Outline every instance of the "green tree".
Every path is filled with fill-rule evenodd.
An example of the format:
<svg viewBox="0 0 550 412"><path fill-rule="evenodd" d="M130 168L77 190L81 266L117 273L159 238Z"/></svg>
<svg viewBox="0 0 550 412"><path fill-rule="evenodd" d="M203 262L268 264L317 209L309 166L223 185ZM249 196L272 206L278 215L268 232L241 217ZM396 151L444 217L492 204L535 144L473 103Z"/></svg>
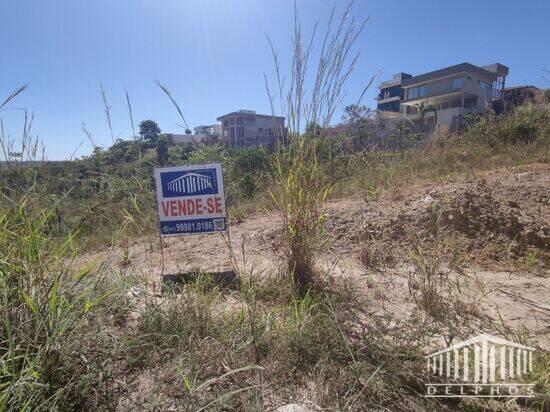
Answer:
<svg viewBox="0 0 550 412"><path fill-rule="evenodd" d="M161 132L161 130L156 122L152 120L145 120L139 123L139 129L140 129L139 133L142 139L149 142L154 143L157 141L158 137Z"/></svg>
<svg viewBox="0 0 550 412"><path fill-rule="evenodd" d="M169 159L169 152L168 141L167 136L163 135L158 138L157 143L156 152L157 150L157 159L159 164L161 165L165 165L168 163Z"/></svg>
<svg viewBox="0 0 550 412"><path fill-rule="evenodd" d="M107 149L106 154L106 163L111 164L115 164L132 161L137 159L137 146L134 141L123 140L118 138L113 145Z"/></svg>
<svg viewBox="0 0 550 412"><path fill-rule="evenodd" d="M433 112L434 114L434 128L437 123L437 114L438 116L437 109L431 104L426 104L425 102L421 102L414 105L420 115L420 121L425 132L427 128L427 127L425 115L429 112Z"/></svg>
<svg viewBox="0 0 550 412"><path fill-rule="evenodd" d="M370 114L370 110L364 105L360 105L352 104L345 107L344 112L342 119L345 123L350 124L350 125L359 123L359 124L367 122Z"/></svg>
<svg viewBox="0 0 550 412"><path fill-rule="evenodd" d="M369 129L371 122L371 111L363 105L352 104L345 107L342 119L348 126L348 130L355 150L361 150L373 143L373 140Z"/></svg>

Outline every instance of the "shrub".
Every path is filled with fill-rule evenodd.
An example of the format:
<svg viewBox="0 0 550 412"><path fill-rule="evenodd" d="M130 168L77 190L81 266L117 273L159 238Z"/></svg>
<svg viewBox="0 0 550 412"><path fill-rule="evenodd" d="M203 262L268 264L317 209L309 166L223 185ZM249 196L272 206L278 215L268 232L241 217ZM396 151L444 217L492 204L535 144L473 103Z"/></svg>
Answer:
<svg viewBox="0 0 550 412"><path fill-rule="evenodd" d="M314 249L319 243L324 232L324 216L322 207L330 192L330 187L322 179L316 152L318 139L307 136L293 139L290 148L287 152L279 151L275 159L275 187L271 192L272 200L283 220L284 228L283 236L287 261L287 270L291 277L291 282L300 290L304 292L312 285L314 273L313 260Z"/></svg>
<svg viewBox="0 0 550 412"><path fill-rule="evenodd" d="M465 133L465 137L470 140L485 143L492 147L509 144L517 144L536 143L547 144L550 138L550 104L544 104L534 105L532 104L525 104L515 109L512 113L505 115L497 116L490 114L484 116L477 121L468 125Z"/></svg>

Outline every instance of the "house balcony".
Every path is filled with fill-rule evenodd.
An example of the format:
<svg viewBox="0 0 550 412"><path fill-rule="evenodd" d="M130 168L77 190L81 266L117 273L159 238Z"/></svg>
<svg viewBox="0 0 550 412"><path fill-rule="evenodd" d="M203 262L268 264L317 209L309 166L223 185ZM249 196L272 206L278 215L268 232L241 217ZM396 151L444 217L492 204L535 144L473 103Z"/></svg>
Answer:
<svg viewBox="0 0 550 412"><path fill-rule="evenodd" d="M394 97L383 98L377 97L376 101L377 100L379 104L387 103L395 101L397 101L401 100L401 97L399 96L392 96Z"/></svg>

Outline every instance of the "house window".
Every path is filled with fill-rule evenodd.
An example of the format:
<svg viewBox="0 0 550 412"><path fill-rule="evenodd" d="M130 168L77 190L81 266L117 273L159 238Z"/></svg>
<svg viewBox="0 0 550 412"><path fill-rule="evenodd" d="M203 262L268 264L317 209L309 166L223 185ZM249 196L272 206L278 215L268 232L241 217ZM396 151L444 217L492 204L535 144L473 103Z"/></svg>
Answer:
<svg viewBox="0 0 550 412"><path fill-rule="evenodd" d="M464 79L463 77L459 77L452 80L451 88L454 90L461 89L463 85L464 81Z"/></svg>
<svg viewBox="0 0 550 412"><path fill-rule="evenodd" d="M259 128L258 131L263 131L263 128Z"/></svg>
<svg viewBox="0 0 550 412"><path fill-rule="evenodd" d="M462 106L462 104L461 99L457 99L450 102L450 107L453 108L457 108Z"/></svg>
<svg viewBox="0 0 550 412"><path fill-rule="evenodd" d="M483 90L483 95L485 99L489 100L491 96L491 90L492 86L488 82L484 81L481 82L481 87Z"/></svg>
<svg viewBox="0 0 550 412"><path fill-rule="evenodd" d="M419 97L423 97L428 95L428 90L427 86L420 86L419 89Z"/></svg>
<svg viewBox="0 0 550 412"><path fill-rule="evenodd" d="M417 86L419 87L414 87L410 89L408 89L408 97L409 99L414 98L424 97L428 95L429 91L427 86Z"/></svg>
<svg viewBox="0 0 550 412"><path fill-rule="evenodd" d="M472 96L474 97L469 97L464 100L464 102L465 108L474 109L477 107L477 100L478 102L477 96Z"/></svg>

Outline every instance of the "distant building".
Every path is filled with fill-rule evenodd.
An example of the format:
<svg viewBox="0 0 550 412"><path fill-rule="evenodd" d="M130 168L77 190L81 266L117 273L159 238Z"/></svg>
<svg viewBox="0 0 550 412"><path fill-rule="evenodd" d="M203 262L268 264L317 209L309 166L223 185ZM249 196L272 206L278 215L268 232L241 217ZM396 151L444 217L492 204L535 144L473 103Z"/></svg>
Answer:
<svg viewBox="0 0 550 412"><path fill-rule="evenodd" d="M222 128L220 124L214 124L212 125L201 125L194 128L195 135L202 135L221 136L222 134Z"/></svg>
<svg viewBox="0 0 550 412"><path fill-rule="evenodd" d="M216 118L221 124L223 139L230 147L249 147L272 146L281 138L286 138L287 131L285 127L285 117L258 114L254 111L250 110L239 110Z"/></svg>
<svg viewBox="0 0 550 412"><path fill-rule="evenodd" d="M464 116L474 113L483 113L487 108L492 108L495 101L501 101L503 97L506 76L508 75L509 68L499 63L481 67L468 63L463 63L416 76L400 73L391 80L381 84L378 99L378 108L380 116L389 130L398 122L402 120L413 123L417 122L421 117L418 107L429 106L434 110L425 113L425 122L430 130L441 129L453 129L459 126Z"/></svg>
<svg viewBox="0 0 550 412"><path fill-rule="evenodd" d="M170 144L173 145L192 144L196 142L195 137L194 135L190 134L179 134L167 133L166 136Z"/></svg>
<svg viewBox="0 0 550 412"><path fill-rule="evenodd" d="M214 124L212 125L204 125L198 126L194 128L195 133L194 137L195 141L205 143L224 143L222 128L220 124Z"/></svg>
<svg viewBox="0 0 550 412"><path fill-rule="evenodd" d="M525 103L534 103L539 95L541 94L541 90L534 86L527 85L523 86L508 87L504 89L503 104L504 111L506 112L510 110L514 107L521 105Z"/></svg>
<svg viewBox="0 0 550 412"><path fill-rule="evenodd" d="M194 128L195 134L174 134L168 133L166 135L170 144L175 145L189 144L198 143L223 143L223 139L221 125L217 124L212 125L204 125L198 126Z"/></svg>

